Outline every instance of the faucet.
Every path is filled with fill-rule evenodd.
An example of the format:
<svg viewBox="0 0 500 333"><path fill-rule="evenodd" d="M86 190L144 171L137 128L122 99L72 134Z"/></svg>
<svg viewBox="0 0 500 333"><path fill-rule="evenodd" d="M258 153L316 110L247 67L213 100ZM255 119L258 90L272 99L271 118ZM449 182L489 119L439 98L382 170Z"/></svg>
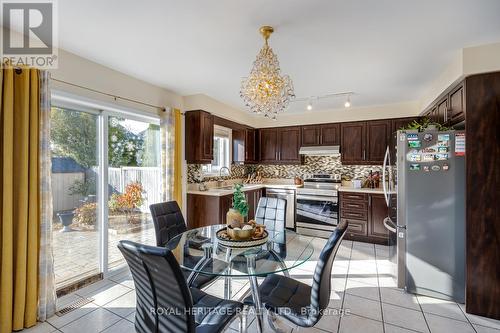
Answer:
<svg viewBox="0 0 500 333"><path fill-rule="evenodd" d="M231 174L231 170L227 167L223 166L225 167L221 167L219 173L219 177L222 177L222 173L223 169L227 169L229 177ZM224 184L224 180L222 179L218 179L217 182L217 187L222 187Z"/></svg>
<svg viewBox="0 0 500 333"><path fill-rule="evenodd" d="M222 177L222 173L223 169L227 169L229 177L231 174L231 170L227 167L223 166L225 167L222 167L220 168L219 177Z"/></svg>

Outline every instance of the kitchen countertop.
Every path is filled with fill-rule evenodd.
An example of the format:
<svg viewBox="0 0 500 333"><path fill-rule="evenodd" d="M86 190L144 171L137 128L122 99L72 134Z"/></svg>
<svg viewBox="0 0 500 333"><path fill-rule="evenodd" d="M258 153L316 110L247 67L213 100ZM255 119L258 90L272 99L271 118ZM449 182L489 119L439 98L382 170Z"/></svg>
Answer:
<svg viewBox="0 0 500 333"><path fill-rule="evenodd" d="M243 192L265 188L290 189L296 190L298 186L293 184L273 183L265 183L261 184L245 184L242 190ZM210 196L222 196L229 195L233 193L233 189L210 188L210 189L206 191L194 190L187 190L187 194L207 195Z"/></svg>

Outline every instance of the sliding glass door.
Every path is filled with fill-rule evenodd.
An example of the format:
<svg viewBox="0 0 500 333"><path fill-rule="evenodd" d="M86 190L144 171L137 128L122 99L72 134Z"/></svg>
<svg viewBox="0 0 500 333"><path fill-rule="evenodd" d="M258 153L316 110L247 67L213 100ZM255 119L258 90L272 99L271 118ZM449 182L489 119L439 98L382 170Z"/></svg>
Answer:
<svg viewBox="0 0 500 333"><path fill-rule="evenodd" d="M64 286L100 273L100 253L99 249L101 224L98 218L99 202L97 195L98 191L97 187L99 176L99 145L98 126L99 114L64 108L53 107L51 111L51 133L52 175L51 182L53 201L53 247L56 283L58 287Z"/></svg>
<svg viewBox="0 0 500 333"><path fill-rule="evenodd" d="M108 213L108 267L111 269L124 264L124 259L117 247L118 241L125 239L145 244L155 244L155 234L148 205L161 201L160 147L160 131L159 124L143 121L134 120L123 117L111 116L108 120Z"/></svg>
<svg viewBox="0 0 500 333"><path fill-rule="evenodd" d="M53 226L54 254L56 281L57 287L61 288L125 265L123 258L117 247L118 240L127 239L146 244L155 245L155 236L148 205L161 201L160 142L159 120L152 117L142 117L128 113L112 112L95 109L72 107L52 107L51 145L52 157Z"/></svg>

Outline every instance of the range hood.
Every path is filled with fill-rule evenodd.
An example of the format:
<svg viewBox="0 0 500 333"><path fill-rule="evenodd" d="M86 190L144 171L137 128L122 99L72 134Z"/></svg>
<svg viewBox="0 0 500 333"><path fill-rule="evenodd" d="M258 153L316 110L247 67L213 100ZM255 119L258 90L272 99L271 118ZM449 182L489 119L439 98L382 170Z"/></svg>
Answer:
<svg viewBox="0 0 500 333"><path fill-rule="evenodd" d="M321 156L339 156L340 154L340 146L336 145L337 146L321 146L301 147L298 154L302 155Z"/></svg>

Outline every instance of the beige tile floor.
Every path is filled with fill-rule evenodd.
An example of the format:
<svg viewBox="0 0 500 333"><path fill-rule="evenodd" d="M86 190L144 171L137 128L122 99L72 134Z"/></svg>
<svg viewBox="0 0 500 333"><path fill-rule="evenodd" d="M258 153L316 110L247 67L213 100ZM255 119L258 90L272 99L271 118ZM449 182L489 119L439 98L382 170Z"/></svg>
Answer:
<svg viewBox="0 0 500 333"><path fill-rule="evenodd" d="M388 251L386 247L370 244L344 241L335 260L332 276L332 289L329 311L314 328L293 328L281 322L279 326L287 332L344 333L367 332L372 333L383 332L387 333L420 332L445 333L475 332L480 333L500 333L500 321L472 315L466 314L463 305L427 297L410 295L394 287L394 283L388 274L389 268L387 257ZM60 332L77 333L81 332L90 333L94 332L123 333L134 332L135 294L133 282L128 271L124 270L120 273L59 299L60 308L82 297L93 297L94 302L60 317L54 316L46 322L24 331L31 333ZM316 259L325 241L321 239L313 239L316 255L310 262L291 272L292 276L310 284ZM240 299L248 289L248 282L244 280L235 280L233 286L233 299ZM223 292L223 284L220 280L207 287L207 292L220 296ZM249 332L256 332L256 323L254 318L249 318ZM238 325L236 320L226 331L235 333ZM340 317L338 309L344 309L344 315Z"/></svg>

